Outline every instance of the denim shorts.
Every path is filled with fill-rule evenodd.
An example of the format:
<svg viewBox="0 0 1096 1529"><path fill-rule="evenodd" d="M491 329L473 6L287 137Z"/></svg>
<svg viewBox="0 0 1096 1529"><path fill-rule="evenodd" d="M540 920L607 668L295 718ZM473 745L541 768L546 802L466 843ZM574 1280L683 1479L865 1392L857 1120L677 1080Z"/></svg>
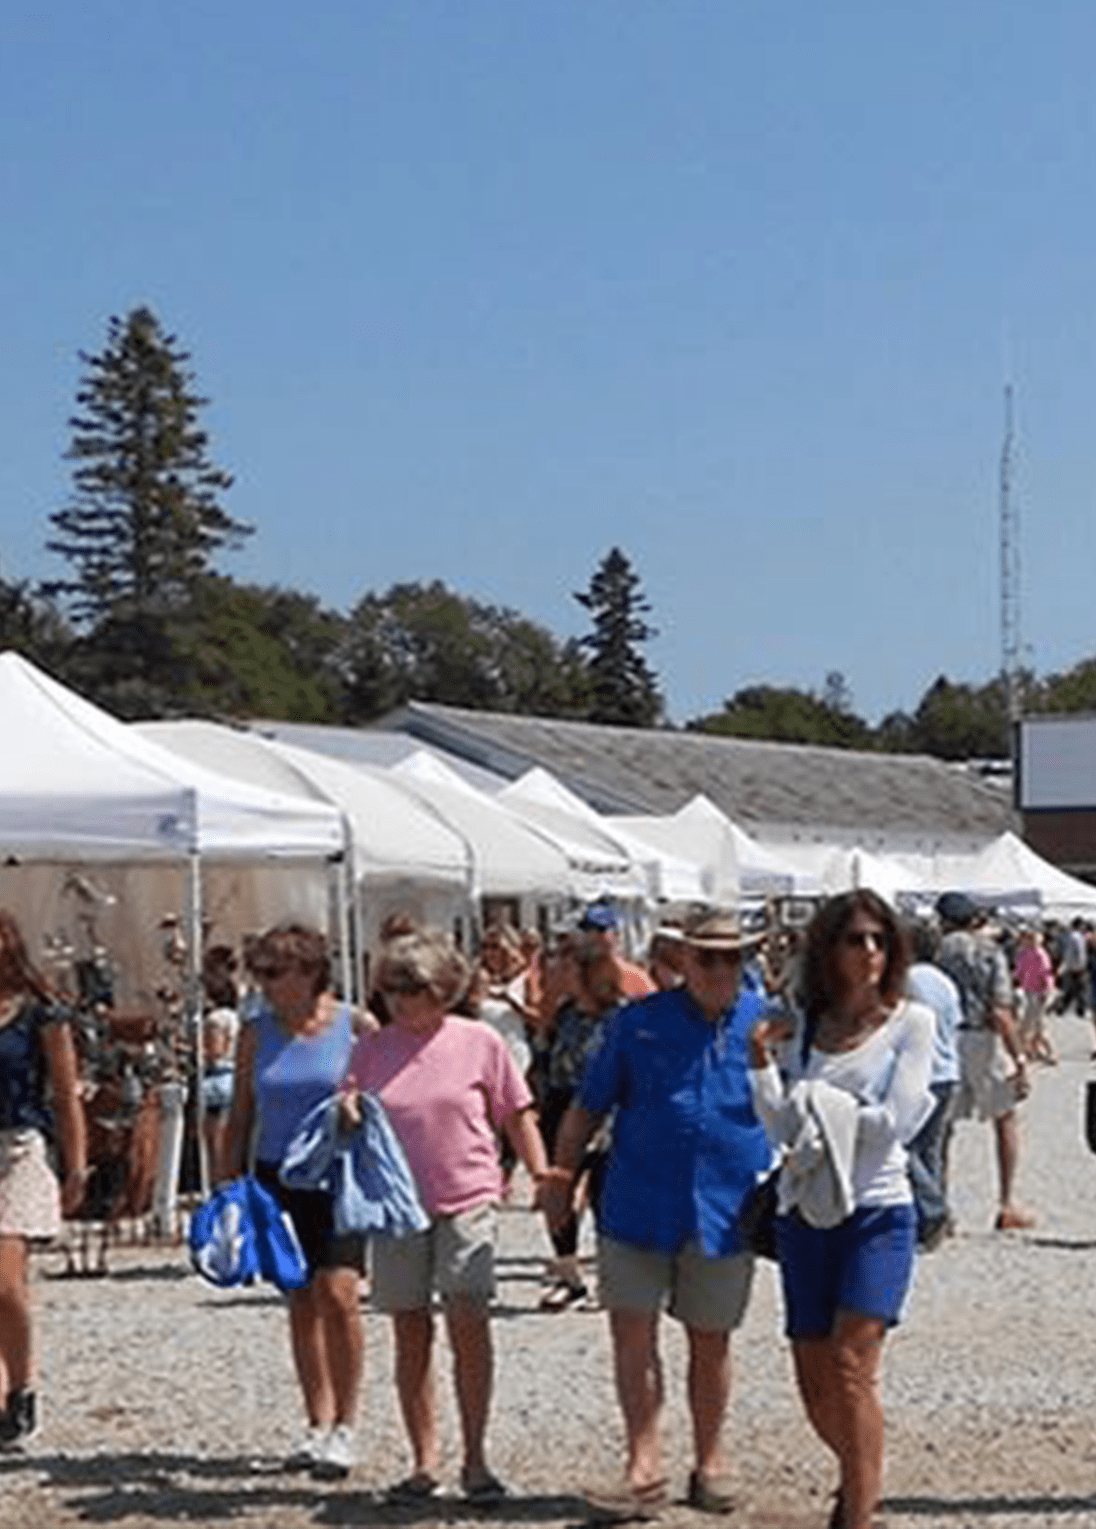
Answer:
<svg viewBox="0 0 1096 1529"><path fill-rule="evenodd" d="M911 1203L858 1209L835 1228L814 1228L794 1213L776 1218L776 1237L785 1302L785 1332L790 1339L825 1337L831 1333L839 1310L882 1320L888 1328L898 1323L911 1280L916 1246L916 1213Z"/></svg>

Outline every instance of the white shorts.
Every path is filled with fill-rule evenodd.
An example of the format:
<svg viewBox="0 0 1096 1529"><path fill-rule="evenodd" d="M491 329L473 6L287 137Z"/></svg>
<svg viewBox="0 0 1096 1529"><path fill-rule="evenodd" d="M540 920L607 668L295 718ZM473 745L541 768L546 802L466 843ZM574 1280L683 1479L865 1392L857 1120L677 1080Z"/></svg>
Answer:
<svg viewBox="0 0 1096 1529"><path fill-rule="evenodd" d="M1019 1102L1012 1079L1013 1067L997 1032L989 1029L960 1030L957 1036L961 1078L955 1104L954 1118L996 1119L1013 1111Z"/></svg>
<svg viewBox="0 0 1096 1529"><path fill-rule="evenodd" d="M16 1236L30 1240L49 1239L57 1235L61 1226L59 1185L47 1159L45 1139L36 1129L0 1130L0 1236Z"/></svg>

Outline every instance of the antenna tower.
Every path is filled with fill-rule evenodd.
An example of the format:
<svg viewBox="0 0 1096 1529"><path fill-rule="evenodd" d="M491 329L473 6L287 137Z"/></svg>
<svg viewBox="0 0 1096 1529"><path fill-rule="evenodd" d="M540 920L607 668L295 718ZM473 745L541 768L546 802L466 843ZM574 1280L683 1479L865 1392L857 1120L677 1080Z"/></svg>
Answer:
<svg viewBox="0 0 1096 1529"><path fill-rule="evenodd" d="M1020 721L1021 703L1020 542L1019 511L1013 495L1013 390L1010 383L1004 389L1005 413L1005 430L1000 462L999 496L1000 503L1001 649L1001 669L1009 721L1012 725Z"/></svg>

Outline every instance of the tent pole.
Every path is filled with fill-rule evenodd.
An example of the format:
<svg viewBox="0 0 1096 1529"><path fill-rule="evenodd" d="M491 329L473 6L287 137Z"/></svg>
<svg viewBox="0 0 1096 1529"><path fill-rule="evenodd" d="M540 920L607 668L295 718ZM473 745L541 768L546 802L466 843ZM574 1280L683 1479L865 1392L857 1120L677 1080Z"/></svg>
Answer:
<svg viewBox="0 0 1096 1529"><path fill-rule="evenodd" d="M188 1037L193 1037L195 1061L194 1077L196 1090L195 1115L198 1143L200 1190L203 1200L210 1192L211 1171L206 1144L203 1092L204 1068L204 1030L202 978L203 911L200 855L196 848L188 854L188 965L185 1000Z"/></svg>

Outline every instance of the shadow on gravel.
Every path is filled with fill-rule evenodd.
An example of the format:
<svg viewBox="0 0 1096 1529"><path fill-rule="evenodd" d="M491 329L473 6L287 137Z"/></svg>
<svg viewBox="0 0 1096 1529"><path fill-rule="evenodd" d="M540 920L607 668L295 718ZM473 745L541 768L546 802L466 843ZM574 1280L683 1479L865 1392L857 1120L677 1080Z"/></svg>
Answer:
<svg viewBox="0 0 1096 1529"><path fill-rule="evenodd" d="M194 1272L187 1264L166 1265L133 1265L118 1269L98 1270L75 1270L43 1271L42 1278L47 1281L103 1280L112 1283L137 1282L176 1282L193 1277Z"/></svg>
<svg viewBox="0 0 1096 1529"><path fill-rule="evenodd" d="M103 1453L92 1456L18 1455L0 1457L0 1491L19 1474L36 1477L44 1488L71 1495L65 1506L82 1522L94 1524L123 1523L129 1519L216 1523L291 1509L312 1511L318 1525L413 1525L427 1522L453 1524L479 1519L518 1524L583 1521L583 1500L574 1496L513 1496L492 1507L478 1508L459 1496L436 1496L420 1506L390 1505L366 1490L308 1480L285 1472L279 1462L246 1456L203 1457L162 1453Z"/></svg>
<svg viewBox="0 0 1096 1529"><path fill-rule="evenodd" d="M943 1523L956 1519L964 1525L972 1519L994 1515L1039 1516L1049 1519L1057 1516L1084 1515L1090 1524L1096 1516L1096 1494L1084 1496L993 1496L946 1499L933 1497L886 1498L882 1505L885 1510L912 1517L923 1517L931 1521Z"/></svg>
<svg viewBox="0 0 1096 1529"><path fill-rule="evenodd" d="M1041 1248L1045 1248L1087 1252L1096 1249L1096 1239L1075 1239L1038 1236L1033 1236L1028 1239L1030 1245Z"/></svg>

